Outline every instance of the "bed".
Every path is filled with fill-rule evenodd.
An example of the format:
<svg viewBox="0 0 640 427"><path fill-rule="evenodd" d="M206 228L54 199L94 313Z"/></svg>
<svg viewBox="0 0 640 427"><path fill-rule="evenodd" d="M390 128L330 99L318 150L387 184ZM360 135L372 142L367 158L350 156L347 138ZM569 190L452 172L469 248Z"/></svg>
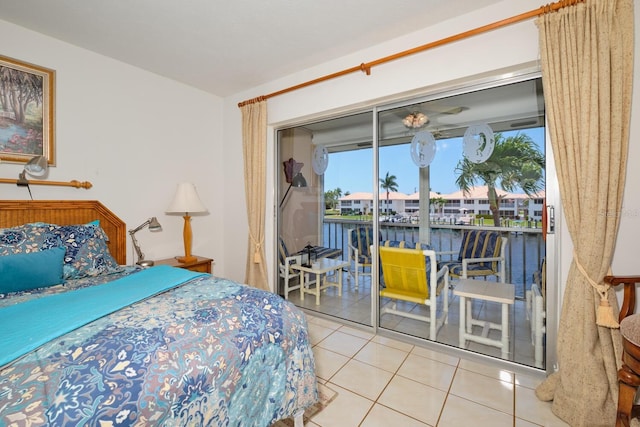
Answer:
<svg viewBox="0 0 640 427"><path fill-rule="evenodd" d="M65 425L118 426L269 426L281 419L294 418L294 426L302 426L302 412L318 400L313 356L303 313L277 295L211 275L165 266L146 268L126 265L126 224L98 201L0 201L0 425L17 426Z"/></svg>

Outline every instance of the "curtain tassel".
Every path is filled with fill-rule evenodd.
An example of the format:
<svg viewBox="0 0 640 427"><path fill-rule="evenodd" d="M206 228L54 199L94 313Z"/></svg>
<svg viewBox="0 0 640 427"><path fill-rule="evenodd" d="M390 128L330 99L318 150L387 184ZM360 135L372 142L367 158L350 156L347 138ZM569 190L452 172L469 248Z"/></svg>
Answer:
<svg viewBox="0 0 640 427"><path fill-rule="evenodd" d="M608 292L610 287L605 285L600 285L591 279L578 259L577 254L574 249L574 262L579 271L596 291L600 297L599 305L596 314L596 325L614 329L618 329L620 325L614 315L613 310L607 298Z"/></svg>
<svg viewBox="0 0 640 427"><path fill-rule="evenodd" d="M620 327L613 313L613 310L608 301L605 297L601 298L597 312L596 323L599 327L600 326L616 329Z"/></svg>
<svg viewBox="0 0 640 427"><path fill-rule="evenodd" d="M255 264L259 264L261 263L261 259L260 248L261 248L260 244L256 244L254 254L253 261Z"/></svg>

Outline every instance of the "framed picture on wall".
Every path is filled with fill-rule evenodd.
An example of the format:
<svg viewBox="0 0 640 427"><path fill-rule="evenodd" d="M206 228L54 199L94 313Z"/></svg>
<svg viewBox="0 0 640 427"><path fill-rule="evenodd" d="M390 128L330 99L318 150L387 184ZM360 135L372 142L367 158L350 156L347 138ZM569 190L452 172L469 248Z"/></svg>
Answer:
<svg viewBox="0 0 640 427"><path fill-rule="evenodd" d="M46 156L49 165L55 165L54 116L55 71L0 55L0 160L15 163L25 163L35 156Z"/></svg>

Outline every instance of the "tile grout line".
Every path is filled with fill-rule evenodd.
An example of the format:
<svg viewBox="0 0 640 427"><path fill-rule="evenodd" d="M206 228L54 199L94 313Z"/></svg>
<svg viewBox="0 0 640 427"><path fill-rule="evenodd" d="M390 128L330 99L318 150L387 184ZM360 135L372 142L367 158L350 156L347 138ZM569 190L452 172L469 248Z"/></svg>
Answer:
<svg viewBox="0 0 640 427"><path fill-rule="evenodd" d="M324 383L331 385L342 388L342 387L331 381L349 362L354 361L362 363L375 369L381 369L393 374L374 400L352 390L346 389L351 393L364 399L372 403L358 425L360 426L376 405L383 407L419 422L424 422L416 418L389 406L379 403L379 399L387 389L394 378L400 377L399 372L401 368L411 354L428 359L438 361L427 356L423 356L415 353L415 349L422 348L414 344L406 343L410 345L410 349L406 350L374 340L379 336L366 331L366 336L359 334L352 333L348 326L336 324L337 328L325 327L330 330L330 333L317 342L313 347L317 347L336 332L358 338L363 340L364 344L350 356L345 355L324 347L319 347L325 350L348 358L347 361ZM361 353L366 346L371 344L378 345L387 348L401 351L405 353L397 368L392 371L387 370L357 359L357 355ZM455 365L449 365L455 367L454 373L445 394L445 397L437 419L436 426L440 423L443 415L446 404L449 399L455 378L461 371L468 371L500 381L503 381L486 374L467 369L461 366L462 358L457 357L457 361ZM511 382L513 386L512 403L512 425L515 426L518 418L516 412L517 400L516 402L517 379L517 372L512 372L513 377ZM486 405L479 404L495 411L496 409ZM478 404L472 400L464 398L462 399ZM538 425L530 420L526 421ZM412 379L403 376L402 378Z"/></svg>
<svg viewBox="0 0 640 427"><path fill-rule="evenodd" d="M378 401L393 379L397 375L400 368L407 359L416 345L411 344L411 350L406 352L402 362L393 372L393 375L374 400L362 395L356 391L350 390L348 391L368 401L372 402L372 404L364 415L358 425L360 426L371 412L375 406L377 404L390 410L417 421L418 422L422 422L416 418L380 403ZM377 368L377 367L368 363L359 361L354 357L365 348L367 344L372 343L390 348L395 348L384 344L376 342L372 340L378 335L373 334L370 338L367 339L367 343L360 348L354 355L349 357L349 360L334 373L331 378L335 377L350 361L354 360L357 362L365 364L373 368ZM339 328L334 330L328 335L323 340L329 337L335 332L341 331L339 332L349 335L356 336L340 330L344 326L340 326ZM332 383L330 384L340 387L339 385ZM331 381L330 379L326 379L327 383ZM328 351L332 351L327 349L326 349Z"/></svg>
<svg viewBox="0 0 640 427"><path fill-rule="evenodd" d="M397 376L400 369L417 346L411 343L411 350L407 351L402 361L397 368L393 371L393 375L378 395L375 400L373 400L355 391L347 389L350 392L368 401L372 402L372 404L358 425L361 426L376 404L398 413L404 416L412 419L418 422L423 423L422 421L408 414L401 412L396 409L378 402L378 401L393 379ZM349 362L353 360L367 365L373 368L378 368L368 363L359 361L354 357L365 348L367 344L372 343L386 347L395 349L396 348L372 341L377 335L373 334L370 338L367 338L367 343L360 348L353 356L350 356L348 361L343 365L327 380L325 384L329 383L338 387L343 387L331 382L331 378L335 377ZM452 376L452 380L446 392L445 397L436 422L436 427L439 422L441 417L453 383L453 379L459 367L460 361L459 357L455 367L454 376ZM318 344L332 335L336 332L340 332L347 335L356 336L341 330L344 326L342 325L334 330L322 340ZM415 357L423 357L416 354ZM409 378L403 377L409 380L414 381ZM333 351L328 349L324 349L328 351Z"/></svg>
<svg viewBox="0 0 640 427"><path fill-rule="evenodd" d="M421 423L421 421L407 414L402 413L395 409L382 404L378 402L379 398L383 395L385 391L388 387L391 382L395 378L403 364L405 363L412 351L415 347L415 345L411 345L411 351L407 351L402 361L394 371L392 376L387 383L380 392L373 403L373 404L367 413L363 418L359 425L361 425L367 417L376 404L415 420ZM375 344L390 348L394 348L384 344L371 341L378 335L374 335L369 341L369 343L373 342Z"/></svg>
<svg viewBox="0 0 640 427"><path fill-rule="evenodd" d="M459 369L460 369L460 363L462 359L458 358L458 361L455 366L455 370L445 396L445 398L441 409L437 420L435 425L436 427L438 426L440 422L447 402L451 393L452 386Z"/></svg>

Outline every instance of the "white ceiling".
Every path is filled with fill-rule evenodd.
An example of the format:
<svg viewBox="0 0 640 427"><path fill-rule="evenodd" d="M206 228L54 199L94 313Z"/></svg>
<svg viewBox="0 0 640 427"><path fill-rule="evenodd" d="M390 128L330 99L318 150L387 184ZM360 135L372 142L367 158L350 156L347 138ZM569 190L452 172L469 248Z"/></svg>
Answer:
<svg viewBox="0 0 640 427"><path fill-rule="evenodd" d="M502 0L207 0L0 0L0 19L7 21L195 87L222 97L230 95L330 60L418 30L460 14L468 13Z"/></svg>

